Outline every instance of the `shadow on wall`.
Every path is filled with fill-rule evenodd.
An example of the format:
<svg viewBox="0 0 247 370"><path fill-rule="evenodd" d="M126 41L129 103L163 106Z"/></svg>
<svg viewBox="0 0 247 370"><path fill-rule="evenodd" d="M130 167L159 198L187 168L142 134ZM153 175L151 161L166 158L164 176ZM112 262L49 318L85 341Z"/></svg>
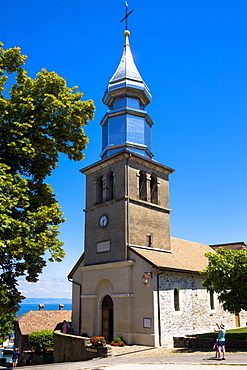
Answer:
<svg viewBox="0 0 247 370"><path fill-rule="evenodd" d="M97 347L93 346L90 342L90 338L77 336L74 335L61 333L60 331L54 331L54 362L64 362L83 361L99 357L108 357L112 355L112 349L110 346L102 347Z"/></svg>

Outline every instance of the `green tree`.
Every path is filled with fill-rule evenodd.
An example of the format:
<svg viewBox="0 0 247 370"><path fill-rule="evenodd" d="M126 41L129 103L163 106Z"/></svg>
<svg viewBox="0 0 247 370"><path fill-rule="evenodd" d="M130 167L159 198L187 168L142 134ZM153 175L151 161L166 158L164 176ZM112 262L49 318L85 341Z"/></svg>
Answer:
<svg viewBox="0 0 247 370"><path fill-rule="evenodd" d="M65 80L53 72L49 72L43 69L34 78L28 77L27 73L23 66L27 57L21 54L20 48L15 47L5 50L0 42L0 336L5 334L6 326L2 325L3 317L11 322L18 309L23 297L18 290L18 277L23 276L30 282L36 282L46 263L45 252L50 251L49 261L61 261L65 254L62 248L63 244L58 238L59 233L58 229L64 218L50 186L45 180L57 166L60 152L67 155L69 159L77 161L84 159L83 151L86 147L88 140L83 128L89 120L93 119L94 106L93 101L81 101L83 95L76 87L68 88ZM8 80L8 75L12 75L14 83L7 92Z"/></svg>
<svg viewBox="0 0 247 370"><path fill-rule="evenodd" d="M45 350L48 348L53 348L54 346L54 337L53 330L45 330L43 331L33 332L28 336L28 340L31 346L36 350Z"/></svg>
<svg viewBox="0 0 247 370"><path fill-rule="evenodd" d="M226 250L223 248L218 248L215 254L211 253L207 253L208 261L208 266L201 272L205 277L203 285L209 291L217 293L219 301L223 304L223 308L233 314L237 314L242 310L247 310L247 250Z"/></svg>

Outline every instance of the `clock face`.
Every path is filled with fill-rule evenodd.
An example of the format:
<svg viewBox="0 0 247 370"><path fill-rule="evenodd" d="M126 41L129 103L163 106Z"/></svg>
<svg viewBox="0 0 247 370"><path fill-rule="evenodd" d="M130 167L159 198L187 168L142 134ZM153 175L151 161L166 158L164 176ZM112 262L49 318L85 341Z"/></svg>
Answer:
<svg viewBox="0 0 247 370"><path fill-rule="evenodd" d="M100 217L99 224L101 227L105 227L107 225L108 221L108 219L106 215L104 215Z"/></svg>

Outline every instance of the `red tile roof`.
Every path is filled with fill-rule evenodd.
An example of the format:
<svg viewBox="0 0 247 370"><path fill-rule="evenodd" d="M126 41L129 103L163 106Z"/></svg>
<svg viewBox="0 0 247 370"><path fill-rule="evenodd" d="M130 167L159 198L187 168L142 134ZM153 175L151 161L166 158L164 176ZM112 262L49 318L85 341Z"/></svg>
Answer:
<svg viewBox="0 0 247 370"><path fill-rule="evenodd" d="M204 254L208 252L215 253L214 249L213 249L207 245L177 238L171 237L171 251L161 250L149 248L133 246L129 248L150 263L159 268L163 269L167 269L185 271L198 272L202 270L207 266L208 260Z"/></svg>
<svg viewBox="0 0 247 370"><path fill-rule="evenodd" d="M72 310L54 310L50 311L46 310L42 310L40 311L30 311L16 318L14 322L18 322L21 334L23 335L27 335L34 331L49 330L53 330L56 328L57 324L62 322L65 320L70 322L72 318Z"/></svg>

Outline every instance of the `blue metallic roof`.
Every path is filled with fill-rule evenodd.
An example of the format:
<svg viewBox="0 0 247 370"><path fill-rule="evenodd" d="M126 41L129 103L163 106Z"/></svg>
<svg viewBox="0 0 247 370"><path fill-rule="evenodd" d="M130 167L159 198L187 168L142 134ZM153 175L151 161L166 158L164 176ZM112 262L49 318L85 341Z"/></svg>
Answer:
<svg viewBox="0 0 247 370"><path fill-rule="evenodd" d="M143 82L143 80L140 74L135 65L131 51L129 43L129 36L128 32L130 31L125 32L125 43L123 52L122 57L117 69L114 74L112 78L110 80L110 84L119 80L126 79L131 79Z"/></svg>
<svg viewBox="0 0 247 370"><path fill-rule="evenodd" d="M152 99L149 89L143 80L137 68L133 59L132 53L130 48L129 39L130 32L127 29L124 33L125 39L124 48L122 56L119 64L114 74L110 80L103 98L103 102L107 105L110 105L113 99L122 87L122 91L137 95L144 105L146 105L150 103Z"/></svg>
<svg viewBox="0 0 247 370"><path fill-rule="evenodd" d="M123 53L119 64L115 72L110 80L105 93L103 97L103 101L109 108L101 122L102 128L102 152L101 157L105 158L110 156L121 150L126 149L150 159L153 157L151 150L152 127L153 123L146 111L145 108L150 102L152 98L149 90L147 86L144 82L134 62L129 43L129 37L130 33L127 29L124 33L125 41Z"/></svg>

